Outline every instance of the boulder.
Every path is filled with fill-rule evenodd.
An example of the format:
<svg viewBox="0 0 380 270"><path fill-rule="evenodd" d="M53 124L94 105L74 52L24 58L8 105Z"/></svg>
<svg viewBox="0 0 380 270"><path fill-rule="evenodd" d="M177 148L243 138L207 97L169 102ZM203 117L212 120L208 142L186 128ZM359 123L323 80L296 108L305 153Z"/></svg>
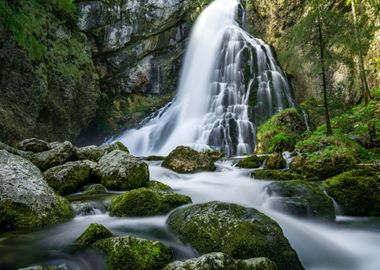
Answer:
<svg viewBox="0 0 380 270"><path fill-rule="evenodd" d="M130 236L121 236L117 237L113 237L104 239L97 241L93 244L93 247L104 252L106 256L106 265L108 270L152 270L161 269L171 261L173 257L171 249L157 241L152 241Z"/></svg>
<svg viewBox="0 0 380 270"><path fill-rule="evenodd" d="M304 180L305 178L304 176L286 171L274 170L256 170L252 172L251 173L251 177L252 177L256 180L275 180L279 181L298 180Z"/></svg>
<svg viewBox="0 0 380 270"><path fill-rule="evenodd" d="M113 235L107 228L100 224L90 224L88 228L75 240L75 244L77 245L84 246L90 246L97 241L108 238L113 236Z"/></svg>
<svg viewBox="0 0 380 270"><path fill-rule="evenodd" d="M263 163L264 162L263 157L260 157L256 155L253 155L246 158L239 160L239 161L236 166L242 168L259 168Z"/></svg>
<svg viewBox="0 0 380 270"><path fill-rule="evenodd" d="M107 193L107 190L103 185L99 184L95 184L87 186L86 186L83 193L86 195L92 195L103 194Z"/></svg>
<svg viewBox="0 0 380 270"><path fill-rule="evenodd" d="M264 165L266 169L282 169L286 168L286 164L287 165L286 161L280 153L275 153L271 155L265 160L265 164Z"/></svg>
<svg viewBox="0 0 380 270"><path fill-rule="evenodd" d="M179 146L168 155L163 162L162 166L170 169L176 172L181 173L190 173L202 171L213 171L217 168L214 163L214 159L210 158L207 154L198 152L189 147Z"/></svg>
<svg viewBox="0 0 380 270"><path fill-rule="evenodd" d="M158 181L152 180L148 182L147 187L147 188L151 189L156 190L166 191L171 189L171 187L165 184Z"/></svg>
<svg viewBox="0 0 380 270"><path fill-rule="evenodd" d="M198 270L237 270L278 270L277 265L272 261L266 258L256 258L244 260L237 260L226 254L218 252L206 254L197 258L187 260L183 261L176 261L166 266L163 270L187 270L191 269Z"/></svg>
<svg viewBox="0 0 380 270"><path fill-rule="evenodd" d="M129 190L142 187L148 183L149 179L149 172L147 164L141 161L140 160L124 151L118 150L114 150L101 158L93 172L95 177L99 178L104 186L109 189L118 190Z"/></svg>
<svg viewBox="0 0 380 270"><path fill-rule="evenodd" d="M72 144L68 141L61 143L50 143L51 149L47 151L31 154L30 159L40 170L44 171L52 167L62 165L70 161L74 158L75 154L75 150Z"/></svg>
<svg viewBox="0 0 380 270"><path fill-rule="evenodd" d="M352 170L353 171L346 172L331 178L324 181L323 185L329 195L335 199L346 215L369 216L376 216L380 215L380 171Z"/></svg>
<svg viewBox="0 0 380 270"><path fill-rule="evenodd" d="M293 215L303 217L311 217L323 219L334 220L335 218L335 211L332 199L328 197L317 183L301 181L295 180L297 181L291 181L273 182L266 187L266 192L271 196L270 207L282 212L286 212Z"/></svg>
<svg viewBox="0 0 380 270"><path fill-rule="evenodd" d="M90 160L96 162L98 162L104 155L109 153L115 150L120 150L129 153L129 149L120 142L115 142L117 143L107 145L99 146L92 145L79 148L76 148L76 158L80 160Z"/></svg>
<svg viewBox="0 0 380 270"><path fill-rule="evenodd" d="M96 167L96 163L88 160L82 161L76 161L68 162L64 164L59 166L53 167L44 172L44 177L49 186L53 188L57 193L61 195L65 195L76 192L83 186L87 184L90 180L91 171Z"/></svg>
<svg viewBox="0 0 380 270"><path fill-rule="evenodd" d="M218 202L211 202L203 204L193 205L175 210L169 217L167 221L169 228L183 240L193 246L200 254L204 254L212 252L222 252L231 256L236 259L247 259L257 257L266 257L273 261L278 265L279 269L290 269L294 270L303 268L295 252L291 247L278 224L267 216L252 208L247 208L234 204L230 204Z"/></svg>
<svg viewBox="0 0 380 270"><path fill-rule="evenodd" d="M73 216L72 210L67 200L57 195L53 191L44 180L42 174L38 168L29 161L21 157L12 154L4 150L0 150L0 227L3 229L12 229L26 227L37 227L66 221Z"/></svg>
<svg viewBox="0 0 380 270"><path fill-rule="evenodd" d="M29 151L35 153L47 151L51 149L51 148L48 142L34 138L29 138L31 139L26 139L18 143L17 146L18 149L24 151Z"/></svg>
<svg viewBox="0 0 380 270"><path fill-rule="evenodd" d="M158 190L153 190L145 188L142 188L134 190L125 193L113 199L110 211L111 216L127 217L134 216L144 216L161 215L165 214L169 212L173 209L185 204L191 203L192 201L189 197L171 192L160 191Z"/></svg>

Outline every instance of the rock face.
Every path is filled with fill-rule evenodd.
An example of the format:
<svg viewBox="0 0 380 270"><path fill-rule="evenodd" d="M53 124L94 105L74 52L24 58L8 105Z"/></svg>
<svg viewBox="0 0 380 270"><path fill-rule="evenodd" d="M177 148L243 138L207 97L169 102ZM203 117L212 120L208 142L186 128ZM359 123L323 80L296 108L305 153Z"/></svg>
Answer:
<svg viewBox="0 0 380 270"><path fill-rule="evenodd" d="M102 251L106 254L106 259L107 269L114 270L152 270L161 269L171 261L172 261L172 253L170 249L158 241L152 241L130 236L121 236L119 237L113 237L100 240L94 243L93 247Z"/></svg>
<svg viewBox="0 0 380 270"><path fill-rule="evenodd" d="M169 217L167 223L170 229L178 235L185 241L189 243L201 254L205 254L211 252L222 252L231 256L237 259L244 259L258 257L266 257L272 260L278 265L279 269L303 269L294 250L291 247L288 241L284 236L281 229L276 222L253 208L248 209L234 204L229 204L217 202L211 202L205 204L195 205L175 210Z"/></svg>
<svg viewBox="0 0 380 270"><path fill-rule="evenodd" d="M158 190L153 190L145 188L141 188L139 189L133 190L114 198L111 205L110 214L113 216L125 217L142 216L161 215L165 214L169 212L173 209L182 205L187 204L192 202L189 197L171 192L160 191Z"/></svg>
<svg viewBox="0 0 380 270"><path fill-rule="evenodd" d="M216 168L213 159L208 156L207 154L198 152L194 150L189 147L179 146L168 155L163 162L162 166L170 169L179 173L191 173L201 171L214 171Z"/></svg>
<svg viewBox="0 0 380 270"><path fill-rule="evenodd" d="M194 259L190 259L185 261L177 261L170 264L162 270L186 270L190 269L199 270L224 270L228 269L229 270L278 270L278 269L275 263L266 258L258 258L243 260L237 260L223 253L210 253Z"/></svg>
<svg viewBox="0 0 380 270"><path fill-rule="evenodd" d="M335 212L333 202L323 191L317 183L301 181L285 181L281 182L276 182L272 183L266 187L267 193L272 197L270 201L270 207L296 216L305 217L310 217L333 220L335 219Z"/></svg>
<svg viewBox="0 0 380 270"><path fill-rule="evenodd" d="M107 228L102 225L98 224L90 224L88 228L81 234L75 242L75 244L83 246L90 246L94 243L99 240L105 239L113 236L113 235Z"/></svg>
<svg viewBox="0 0 380 270"><path fill-rule="evenodd" d="M323 185L330 196L333 197L342 208L345 214L350 215L356 215L360 216L367 215L380 215L380 171L353 170L353 171L346 172L331 178L323 182Z"/></svg>
<svg viewBox="0 0 380 270"><path fill-rule="evenodd" d="M53 167L48 170L44 172L44 177L47 182L54 190L56 192L61 195L66 195L78 191L83 185L87 184L90 180L91 171L96 167L97 163L87 160L81 161L68 162L63 165Z"/></svg>
<svg viewBox="0 0 380 270"><path fill-rule="evenodd" d="M0 149L0 224L2 229L9 229L27 227L36 227L65 221L72 217L72 211L68 202L64 198L57 196L44 180L41 171L29 161Z"/></svg>
<svg viewBox="0 0 380 270"><path fill-rule="evenodd" d="M146 185L149 180L149 172L147 164L139 160L126 152L119 150L115 150L105 155L99 160L98 164L94 170L94 176L100 179L102 184L108 189L119 190L128 190L142 187Z"/></svg>

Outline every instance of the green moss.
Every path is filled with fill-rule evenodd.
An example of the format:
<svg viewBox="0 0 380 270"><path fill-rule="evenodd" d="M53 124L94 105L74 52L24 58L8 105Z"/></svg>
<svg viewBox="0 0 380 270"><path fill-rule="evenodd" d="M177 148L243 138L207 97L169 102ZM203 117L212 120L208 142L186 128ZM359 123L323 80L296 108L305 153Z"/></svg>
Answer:
<svg viewBox="0 0 380 270"><path fill-rule="evenodd" d="M251 173L251 177L253 177L257 180L276 180L280 181L297 180L303 180L306 178L305 177L299 174L293 173L287 171L273 170L256 170Z"/></svg>
<svg viewBox="0 0 380 270"><path fill-rule="evenodd" d="M170 192L165 192L157 190L153 190L145 188L141 188L139 189L133 190L123 194L113 199L110 211L110 216L118 216L122 217L139 216L162 215L167 213L173 209L182 205L186 204L191 203L191 199L186 196Z"/></svg>
<svg viewBox="0 0 380 270"><path fill-rule="evenodd" d="M225 155L224 152L223 152L216 150L209 150L203 153L210 158L215 161L222 159Z"/></svg>
<svg viewBox="0 0 380 270"><path fill-rule="evenodd" d="M90 224L88 228L83 232L75 242L75 244L88 247L90 246L97 241L100 240L107 238L114 236L113 235L107 228L102 225L98 224Z"/></svg>
<svg viewBox="0 0 380 270"><path fill-rule="evenodd" d="M171 187L165 184L158 181L152 180L148 182L147 187L147 188L151 189L156 190L166 191L171 189Z"/></svg>
<svg viewBox="0 0 380 270"><path fill-rule="evenodd" d="M99 184L92 184L94 185L87 186L85 187L84 192L85 195L90 195L103 194L107 193L107 192L106 188L103 185Z"/></svg>
<svg viewBox="0 0 380 270"><path fill-rule="evenodd" d="M263 163L263 158L256 155L252 155L239 161L236 165L237 167L244 168L259 168Z"/></svg>
<svg viewBox="0 0 380 270"><path fill-rule="evenodd" d="M106 261L107 269L112 270L152 270L161 269L171 261L173 257L170 249L161 243L156 241L151 241L129 236L122 236L120 237L113 237L101 240L94 243L93 247L102 251L106 254Z"/></svg>
<svg viewBox="0 0 380 270"><path fill-rule="evenodd" d="M333 197L342 208L345 214L352 215L380 215L380 171L353 170L353 171L346 172L324 181L323 185L330 196Z"/></svg>
<svg viewBox="0 0 380 270"><path fill-rule="evenodd" d="M286 161L281 154L277 153L270 155L265 161L264 165L266 169L283 169L287 167Z"/></svg>
<svg viewBox="0 0 380 270"><path fill-rule="evenodd" d="M145 158L145 160L150 161L160 161L165 159L165 157L163 156L157 156L151 155L153 156L149 156Z"/></svg>

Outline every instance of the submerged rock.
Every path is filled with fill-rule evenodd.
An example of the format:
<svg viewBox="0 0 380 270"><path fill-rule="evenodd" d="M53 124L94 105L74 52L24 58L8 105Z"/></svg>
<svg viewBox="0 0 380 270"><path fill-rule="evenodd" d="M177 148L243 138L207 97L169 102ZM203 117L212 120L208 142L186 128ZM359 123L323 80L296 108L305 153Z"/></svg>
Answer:
<svg viewBox="0 0 380 270"><path fill-rule="evenodd" d="M113 235L107 228L100 224L90 224L88 228L81 234L75 242L76 245L86 246L90 246L97 241L108 238L113 236Z"/></svg>
<svg viewBox="0 0 380 270"><path fill-rule="evenodd" d="M360 216L367 215L380 215L380 171L352 170L353 171L346 172L331 178L323 182L323 185L329 195L336 200L336 201L341 207L345 214L350 215L356 215Z"/></svg>
<svg viewBox="0 0 380 270"><path fill-rule="evenodd" d="M29 138L31 139L26 139L18 143L17 146L18 149L24 151L28 151L36 153L41 152L47 151L51 149L51 147L48 142L34 138Z"/></svg>
<svg viewBox="0 0 380 270"><path fill-rule="evenodd" d="M91 171L96 167L96 163L88 160L83 161L78 161L68 162L64 164L59 166L53 167L44 172L44 177L47 182L57 193L61 195L65 195L76 192L84 185L89 183L90 179Z"/></svg>
<svg viewBox="0 0 380 270"><path fill-rule="evenodd" d="M236 166L242 168L259 168L263 164L265 157L260 157L256 155L252 155L239 161Z"/></svg>
<svg viewBox="0 0 380 270"><path fill-rule="evenodd" d="M295 173L287 172L289 171L271 170L256 170L252 172L251 173L251 177L253 177L257 180L275 180L279 181L296 180L303 180L306 178L301 175Z"/></svg>
<svg viewBox="0 0 380 270"><path fill-rule="evenodd" d="M99 146L92 145L79 148L76 148L76 158L80 160L90 160L96 162L98 162L104 155L109 153L115 150L120 150L129 153L128 147L124 146L121 142L117 142L114 144Z"/></svg>
<svg viewBox="0 0 380 270"><path fill-rule="evenodd" d="M73 215L72 210L67 200L57 195L53 191L44 180L42 174L38 168L29 161L21 157L14 155L3 150L0 150L0 225L1 229L10 229L26 227L35 227L62 222L70 219Z"/></svg>
<svg viewBox="0 0 380 270"><path fill-rule="evenodd" d="M333 220L335 219L335 211L333 202L323 191L317 183L301 181L285 181L281 182L274 182L266 187L266 192L271 196L270 207L296 216L307 217L312 217Z"/></svg>
<svg viewBox="0 0 380 270"><path fill-rule="evenodd" d="M110 211L111 216L127 217L132 216L142 216L161 215L165 214L169 212L173 209L185 204L191 203L192 201L189 197L171 192L160 191L158 190L153 190L145 188L142 188L134 190L125 193L113 199Z"/></svg>
<svg viewBox="0 0 380 270"><path fill-rule="evenodd" d="M266 257L272 260L278 265L279 269L290 269L294 270L303 268L295 252L291 247L278 224L267 216L252 208L247 208L234 204L230 204L218 202L208 202L210 203L189 206L175 210L168 218L167 223L170 229L178 235L185 241L191 244L200 254L204 254L212 252L222 252L231 256L236 259L245 259L257 257Z"/></svg>
<svg viewBox="0 0 380 270"><path fill-rule="evenodd" d="M95 184L87 186L86 186L83 193L86 195L90 195L103 194L107 193L107 189L102 185L100 184Z"/></svg>
<svg viewBox="0 0 380 270"><path fill-rule="evenodd" d="M271 155L265 160L265 164L264 165L266 169L282 169L286 168L286 161L280 153L275 153Z"/></svg>
<svg viewBox="0 0 380 270"><path fill-rule="evenodd" d="M276 264L272 261L266 258L256 258L244 260L237 260L226 254L218 252L206 254L197 258L187 260L183 261L177 261L169 264L162 270L187 270L191 269L198 270L237 270L278 270Z"/></svg>
<svg viewBox="0 0 380 270"><path fill-rule="evenodd" d="M124 151L119 150L115 150L105 155L99 160L98 164L94 170L94 176L100 179L102 184L108 189L119 190L129 190L142 187L148 183L149 179L149 172L147 164L141 161L140 160Z"/></svg>
<svg viewBox="0 0 380 270"><path fill-rule="evenodd" d="M181 173L190 173L202 171L213 171L217 168L214 163L214 159L210 158L207 154L196 151L189 147L179 146L168 155L163 162L162 166L170 169L176 172Z"/></svg>
<svg viewBox="0 0 380 270"><path fill-rule="evenodd" d="M106 261L107 269L112 270L152 270L161 269L171 261L173 257L171 249L157 241L152 241L130 236L121 236L119 237L113 237L104 239L97 241L93 244L93 247L104 252L106 256Z"/></svg>

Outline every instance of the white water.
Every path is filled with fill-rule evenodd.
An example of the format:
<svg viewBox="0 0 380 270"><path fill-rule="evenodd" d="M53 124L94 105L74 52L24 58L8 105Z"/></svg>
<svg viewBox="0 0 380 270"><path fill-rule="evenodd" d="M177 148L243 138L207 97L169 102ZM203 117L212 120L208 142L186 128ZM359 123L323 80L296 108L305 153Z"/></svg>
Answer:
<svg viewBox="0 0 380 270"><path fill-rule="evenodd" d="M251 36L239 26L238 20L244 21L244 12L238 0L215 0L200 15L192 31L182 69L177 95L173 102L149 119L144 121L140 128L129 130L114 140L121 141L128 146L132 153L143 156L153 154L166 155L178 145L187 145L199 150L203 150L211 148L223 150L228 156L246 153L252 153L255 145L255 123L261 122L277 112L294 105L287 80L280 68L277 64L269 46L262 41ZM242 18L238 18L238 11L242 11Z"/></svg>

